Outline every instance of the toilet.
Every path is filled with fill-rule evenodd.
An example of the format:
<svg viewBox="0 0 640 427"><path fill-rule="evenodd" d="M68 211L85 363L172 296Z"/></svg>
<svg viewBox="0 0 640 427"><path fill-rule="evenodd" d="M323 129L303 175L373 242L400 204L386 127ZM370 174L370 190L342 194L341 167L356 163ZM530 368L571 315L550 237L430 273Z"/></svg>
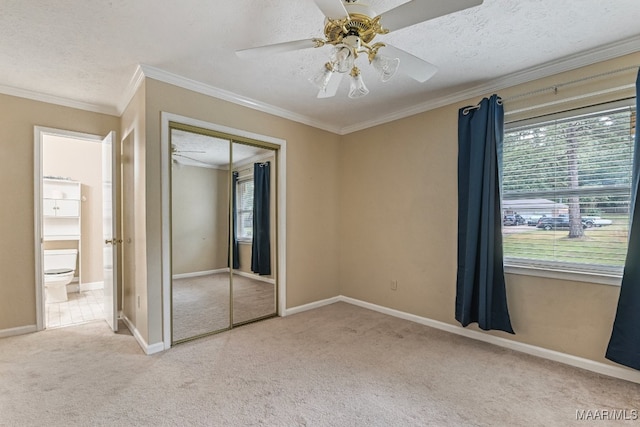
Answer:
<svg viewBox="0 0 640 427"><path fill-rule="evenodd" d="M67 290L66 285L70 283L74 278L78 251L75 249L66 249L62 250L44 250L44 275L45 299L46 303L67 301Z"/></svg>

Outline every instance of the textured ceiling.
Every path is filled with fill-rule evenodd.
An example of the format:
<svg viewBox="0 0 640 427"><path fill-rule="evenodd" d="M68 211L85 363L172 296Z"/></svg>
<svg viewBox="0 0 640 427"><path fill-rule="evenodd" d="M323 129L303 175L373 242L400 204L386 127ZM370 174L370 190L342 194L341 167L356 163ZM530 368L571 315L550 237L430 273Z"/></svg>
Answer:
<svg viewBox="0 0 640 427"><path fill-rule="evenodd" d="M397 75L387 83L380 83L365 61L360 67L371 93L358 101L347 98L348 82L345 78L336 96L328 99L316 99L317 90L307 80L320 70L330 51L329 47L280 54L261 60L242 60L234 54L235 50L266 44L323 36L323 15L312 0L236 0L232 1L170 0L68 0L45 1L0 0L0 91L7 93L36 93L85 103L116 113L122 106L131 80L140 64L204 84L259 103L273 106L329 129L346 129L406 110L432 99L483 85L528 69L624 41L640 41L640 0L526 0L485 0L481 6L438 18L376 38L388 42L438 66L440 71L426 83L419 83L403 75ZM370 4L379 14L402 3L406 0L369 0Z"/></svg>

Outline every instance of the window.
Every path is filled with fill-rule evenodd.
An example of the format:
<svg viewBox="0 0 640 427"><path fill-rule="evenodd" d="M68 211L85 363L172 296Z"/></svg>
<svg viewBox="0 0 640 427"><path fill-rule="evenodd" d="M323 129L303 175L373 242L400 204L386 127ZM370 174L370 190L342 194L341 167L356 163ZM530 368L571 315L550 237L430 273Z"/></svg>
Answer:
<svg viewBox="0 0 640 427"><path fill-rule="evenodd" d="M237 192L237 216L236 227L237 239L240 241L251 241L253 237L253 208L254 186L253 178L243 179L238 181L236 190Z"/></svg>
<svg viewBox="0 0 640 427"><path fill-rule="evenodd" d="M502 156L502 183L503 237L505 265L608 275L621 275L627 250L630 208L630 193L635 125L635 111L628 101L625 106L611 104L531 121L512 124L506 128Z"/></svg>

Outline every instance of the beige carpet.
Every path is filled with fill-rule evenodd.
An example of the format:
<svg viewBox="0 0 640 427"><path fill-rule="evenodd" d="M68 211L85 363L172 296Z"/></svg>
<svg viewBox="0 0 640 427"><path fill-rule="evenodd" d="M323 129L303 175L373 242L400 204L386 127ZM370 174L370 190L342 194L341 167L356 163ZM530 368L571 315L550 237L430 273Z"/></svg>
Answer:
<svg viewBox="0 0 640 427"><path fill-rule="evenodd" d="M640 385L617 380L457 336L344 303L340 303L288 317L270 319L177 346L161 354L145 357L131 336L111 333L104 323L93 323L0 340L0 426L131 426L135 425L172 426L499 426L637 425L637 422L576 421L576 410L640 409Z"/></svg>
<svg viewBox="0 0 640 427"><path fill-rule="evenodd" d="M174 342L207 333L228 328L230 323L229 312L230 298L229 273L220 273L190 278L174 279L172 287L172 304L173 314L172 325ZM273 284L234 274L233 279L233 323L237 324L276 313L275 288Z"/></svg>

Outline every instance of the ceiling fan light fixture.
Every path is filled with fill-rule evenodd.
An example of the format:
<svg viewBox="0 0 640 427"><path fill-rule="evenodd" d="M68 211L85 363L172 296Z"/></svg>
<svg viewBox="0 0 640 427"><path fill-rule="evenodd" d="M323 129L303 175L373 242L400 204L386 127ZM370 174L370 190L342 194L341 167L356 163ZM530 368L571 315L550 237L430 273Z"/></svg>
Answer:
<svg viewBox="0 0 640 427"><path fill-rule="evenodd" d="M355 99L360 98L366 96L369 92L368 88L365 85L359 70L358 67L353 67L350 73L351 79L350 83L349 98Z"/></svg>
<svg viewBox="0 0 640 427"><path fill-rule="evenodd" d="M317 87L321 91L326 91L329 82L334 71L334 68L331 62L327 62L321 71L317 74L308 80Z"/></svg>
<svg viewBox="0 0 640 427"><path fill-rule="evenodd" d="M382 82L386 82L390 80L396 73L399 67L400 62L399 58L390 58L383 55L378 54L374 56L371 62L372 66L378 73Z"/></svg>

